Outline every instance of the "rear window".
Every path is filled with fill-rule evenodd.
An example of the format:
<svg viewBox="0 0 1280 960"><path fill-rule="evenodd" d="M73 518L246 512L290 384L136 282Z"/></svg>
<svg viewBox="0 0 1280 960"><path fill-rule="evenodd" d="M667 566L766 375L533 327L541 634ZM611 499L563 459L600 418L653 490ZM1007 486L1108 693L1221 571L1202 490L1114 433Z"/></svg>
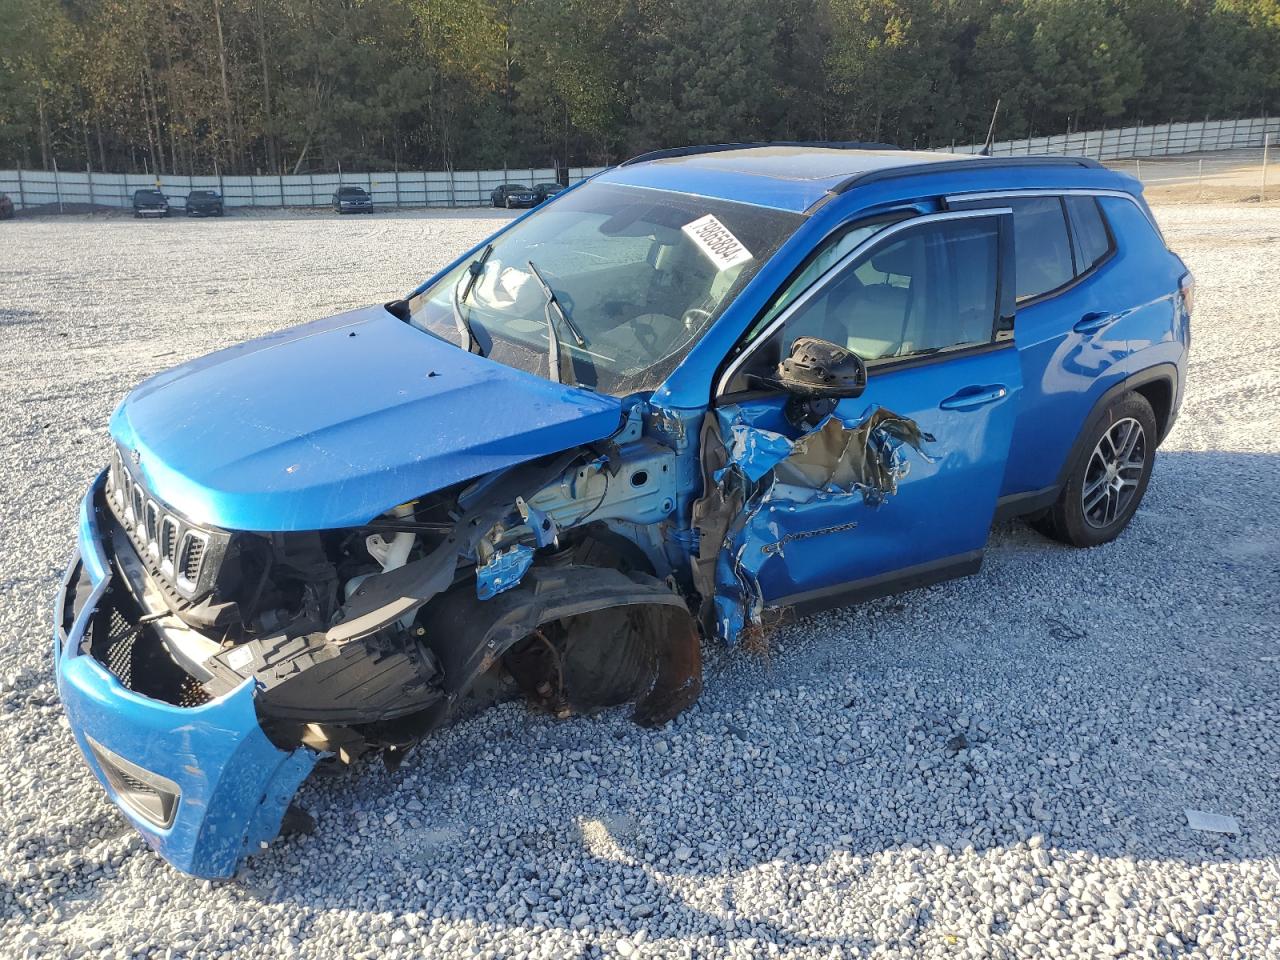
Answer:
<svg viewBox="0 0 1280 960"><path fill-rule="evenodd" d="M1111 250L1111 241L1095 196L1067 196L1065 200L1074 230L1076 245L1077 273L1082 275L1107 256Z"/></svg>
<svg viewBox="0 0 1280 960"><path fill-rule="evenodd" d="M1061 200L1055 196L1008 200L1008 206L1013 210L1016 260L1016 288L1018 301L1040 296L1072 281L1075 275L1067 223Z"/></svg>

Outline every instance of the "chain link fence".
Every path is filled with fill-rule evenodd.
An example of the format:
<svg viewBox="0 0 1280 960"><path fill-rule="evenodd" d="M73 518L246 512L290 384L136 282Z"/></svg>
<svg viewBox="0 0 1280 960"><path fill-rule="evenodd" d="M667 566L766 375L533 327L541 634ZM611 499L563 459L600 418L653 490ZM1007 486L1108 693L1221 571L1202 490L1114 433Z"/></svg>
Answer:
<svg viewBox="0 0 1280 960"><path fill-rule="evenodd" d="M1277 153L1280 149L1280 136L1261 149L1243 149L1179 157L1155 157L1108 161L1106 166L1133 175L1143 183L1145 194L1149 200L1175 202L1213 201L1260 201L1280 199L1280 172L1277 168Z"/></svg>

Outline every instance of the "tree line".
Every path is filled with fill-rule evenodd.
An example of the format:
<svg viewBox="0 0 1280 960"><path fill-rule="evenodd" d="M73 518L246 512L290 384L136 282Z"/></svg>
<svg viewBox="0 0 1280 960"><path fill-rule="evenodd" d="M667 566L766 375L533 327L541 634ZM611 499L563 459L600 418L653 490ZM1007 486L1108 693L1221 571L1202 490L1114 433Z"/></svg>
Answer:
<svg viewBox="0 0 1280 960"><path fill-rule="evenodd" d="M999 99L999 139L1135 123L1265 114L1280 98L1280 0L0 0L0 166L86 168L182 174L331 171L336 169L539 167L606 164L648 149L679 144L736 140L868 140L923 147L982 141Z"/></svg>

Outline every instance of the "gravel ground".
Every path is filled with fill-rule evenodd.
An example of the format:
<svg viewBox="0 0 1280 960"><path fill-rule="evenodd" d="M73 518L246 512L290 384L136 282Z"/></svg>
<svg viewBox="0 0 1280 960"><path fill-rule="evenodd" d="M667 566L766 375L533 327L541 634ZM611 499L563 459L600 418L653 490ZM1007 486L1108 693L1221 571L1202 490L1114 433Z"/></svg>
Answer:
<svg viewBox="0 0 1280 960"><path fill-rule="evenodd" d="M106 418L125 391L145 375L238 339L400 293L496 222L490 216L234 217L215 222L39 219L0 224L0 781L0 956L167 955L259 957L892 956L950 957L1128 956L1280 957L1280 628L1280 488L1279 206L1172 206L1158 210L1171 240L1200 278L1194 356L1183 416L1163 448L1145 504L1119 542L1088 552L1053 545L1018 524L997 529L980 576L786 625L767 656L709 650L704 699L673 726L646 733L615 713L556 722L509 703L442 734L393 778L371 763L347 778L307 784L300 798L320 821L316 835L277 843L233 882L210 884L177 875L146 848L101 794L68 736L50 673L50 610L82 490L107 457ZM1238 837L1191 831L1185 807L1238 817Z"/></svg>

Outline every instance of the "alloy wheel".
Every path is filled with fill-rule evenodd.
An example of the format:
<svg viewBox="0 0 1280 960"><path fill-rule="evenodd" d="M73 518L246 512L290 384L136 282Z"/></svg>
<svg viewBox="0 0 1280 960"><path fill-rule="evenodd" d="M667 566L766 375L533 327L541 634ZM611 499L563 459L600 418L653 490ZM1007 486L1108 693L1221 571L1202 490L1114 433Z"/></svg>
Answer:
<svg viewBox="0 0 1280 960"><path fill-rule="evenodd" d="M1125 418L1115 422L1105 430L1095 447L1086 466L1081 495L1082 512L1087 523L1094 528L1106 528L1124 515L1134 498L1147 464L1146 435L1141 423L1132 418Z"/></svg>

